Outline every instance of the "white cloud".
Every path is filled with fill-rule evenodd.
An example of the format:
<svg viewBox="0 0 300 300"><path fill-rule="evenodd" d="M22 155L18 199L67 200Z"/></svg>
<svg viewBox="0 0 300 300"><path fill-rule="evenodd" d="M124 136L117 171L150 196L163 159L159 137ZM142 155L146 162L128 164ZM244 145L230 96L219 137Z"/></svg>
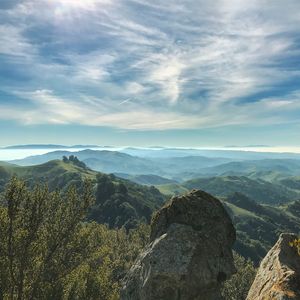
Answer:
<svg viewBox="0 0 300 300"><path fill-rule="evenodd" d="M164 113L152 110L143 109L138 107L134 110L116 110L115 107L109 105L104 101L100 99L91 99L85 97L75 100L56 96L51 90L37 90L33 92L19 94L19 96L24 98L33 105L27 109L10 108L9 106L0 106L0 117L5 118L10 115L14 119L29 125L38 124L78 124L97 126L109 126L130 129L156 129L158 130L176 128L181 128L185 124L195 122L193 118L189 119L185 116L177 113Z"/></svg>
<svg viewBox="0 0 300 300"><path fill-rule="evenodd" d="M94 126L106 126L126 129L145 130L160 130L190 128L206 128L232 125L247 124L255 120L255 124L279 124L283 122L291 122L288 112L300 109L300 94L294 93L288 96L283 100L272 98L241 106L228 105L223 107L221 113L218 108L216 111L210 110L209 114L206 110L197 114L189 114L178 112L154 110L156 108L142 107L135 101L130 98L124 100L117 106L102 99L83 96L77 99L72 99L55 95L53 91L49 90L37 90L33 92L25 92L21 94L16 93L31 105L27 108L10 107L9 105L0 105L0 118L7 119L12 118L17 121L28 125L45 124L78 124ZM266 118L270 110L273 116ZM287 114L282 114L283 109Z"/></svg>
<svg viewBox="0 0 300 300"><path fill-rule="evenodd" d="M0 26L0 52L12 66L30 78L25 82L16 82L19 97L26 98L31 104L30 108L2 105L1 119L10 108L20 112L18 118L27 124L42 123L69 123L112 126L121 128L150 129L197 128L235 124L288 122L298 117L295 111L300 113L299 103L300 98L291 81L299 81L300 73L292 64L300 59L299 31L300 25L300 2L292 0L287 4L280 1L265 1L219 0L214 2L185 0L180 2L173 0L163 3L157 0L85 0L52 0L27 0L12 9L0 12L0 19L8 21ZM8 93L11 89L11 85L1 87ZM17 61L8 58L12 55L18 57ZM294 107L293 116L287 113ZM285 85L291 85L291 91ZM271 96L276 93L281 96Z"/></svg>
<svg viewBox="0 0 300 300"><path fill-rule="evenodd" d="M183 70L184 66L177 57L170 57L167 55L158 58L156 62L152 63L152 65L148 68L152 69L150 74L149 81L154 83L160 85L162 89L162 92L165 96L171 103L176 103L180 95L180 76Z"/></svg>
<svg viewBox="0 0 300 300"><path fill-rule="evenodd" d="M128 94L133 95L137 95L141 94L145 91L145 87L141 84L137 82L128 82L126 85L126 90Z"/></svg>
<svg viewBox="0 0 300 300"><path fill-rule="evenodd" d="M10 25L0 24L0 54L7 55L27 57L35 54L35 50L30 43L24 36L23 38L22 31L24 29L14 26Z"/></svg>

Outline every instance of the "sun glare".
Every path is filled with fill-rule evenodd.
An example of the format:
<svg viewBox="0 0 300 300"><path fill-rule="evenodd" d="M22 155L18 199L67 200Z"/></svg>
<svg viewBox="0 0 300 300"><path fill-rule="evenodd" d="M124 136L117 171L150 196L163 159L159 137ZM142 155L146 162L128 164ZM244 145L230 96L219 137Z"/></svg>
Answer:
<svg viewBox="0 0 300 300"><path fill-rule="evenodd" d="M75 13L76 15L82 11L95 11L99 6L102 7L107 4L111 3L111 0L45 0L50 2L54 7L54 12L56 17L60 19L60 18L64 18L69 17L71 18Z"/></svg>
<svg viewBox="0 0 300 300"><path fill-rule="evenodd" d="M88 7L95 4L96 1L94 0L53 0L54 4L61 6L59 7L68 8L81 8Z"/></svg>

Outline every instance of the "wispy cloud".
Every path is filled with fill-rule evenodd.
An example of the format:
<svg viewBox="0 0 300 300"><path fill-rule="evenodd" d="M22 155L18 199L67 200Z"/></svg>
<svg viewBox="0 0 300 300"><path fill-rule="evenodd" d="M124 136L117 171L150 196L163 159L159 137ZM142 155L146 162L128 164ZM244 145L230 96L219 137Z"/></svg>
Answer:
<svg viewBox="0 0 300 300"><path fill-rule="evenodd" d="M110 126L129 129L156 129L202 128L228 125L251 124L271 124L299 122L300 110L300 70L300 1L291 0L286 3L279 1L265 1L219 0L212 3L207 1L173 0L163 3L157 0L82 0L26 0L16 2L0 10L0 76L1 90L23 100L13 104L2 98L0 102L0 118L14 118L26 124L59 123Z"/></svg>
<svg viewBox="0 0 300 300"><path fill-rule="evenodd" d="M23 29L22 27L18 27L8 24L0 24L0 54L2 55L13 56L20 56L24 58L35 55L35 49L31 46L30 41L23 36Z"/></svg>

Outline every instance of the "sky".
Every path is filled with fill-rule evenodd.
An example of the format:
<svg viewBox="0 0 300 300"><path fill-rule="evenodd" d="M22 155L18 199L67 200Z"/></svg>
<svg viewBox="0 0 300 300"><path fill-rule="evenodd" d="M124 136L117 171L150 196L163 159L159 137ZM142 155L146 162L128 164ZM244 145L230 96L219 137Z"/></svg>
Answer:
<svg viewBox="0 0 300 300"><path fill-rule="evenodd" d="M0 0L0 146L33 143L121 145L148 146L191 146L195 147L259 145L293 147L300 147L300 0L252 0L219 0L213 1L195 0Z"/></svg>

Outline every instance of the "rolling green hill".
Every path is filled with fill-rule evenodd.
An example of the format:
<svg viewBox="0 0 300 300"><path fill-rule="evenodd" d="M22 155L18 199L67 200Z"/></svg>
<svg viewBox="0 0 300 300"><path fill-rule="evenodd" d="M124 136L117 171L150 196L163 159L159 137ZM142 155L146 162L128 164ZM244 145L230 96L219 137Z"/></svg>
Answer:
<svg viewBox="0 0 300 300"><path fill-rule="evenodd" d="M121 173L114 173L116 176L122 178L127 179L136 183L144 185L158 185L163 184L178 183L174 180L173 180L156 175L151 174L141 175L133 175Z"/></svg>
<svg viewBox="0 0 300 300"><path fill-rule="evenodd" d="M267 172L278 172L284 175L300 175L300 159L262 159L260 160L236 161L218 165L210 168L201 169L201 173L206 175L211 174L211 176L239 175L247 175L252 173Z"/></svg>
<svg viewBox="0 0 300 300"><path fill-rule="evenodd" d="M289 188L293 189L298 190L300 191L300 176L290 176L292 177L287 177L279 179L279 183Z"/></svg>
<svg viewBox="0 0 300 300"><path fill-rule="evenodd" d="M265 205L261 205L242 194L236 193L223 200L223 202L232 219L237 232L237 240L235 246L235 250L242 255L251 259L257 264L264 257L267 252L274 244L278 238L279 234L283 232L293 232L299 235L300 231L300 201L296 201L285 205L276 207Z"/></svg>
<svg viewBox="0 0 300 300"><path fill-rule="evenodd" d="M300 199L300 192L295 190L279 184L269 182L259 179L252 179L245 176L218 176L220 177L199 178L187 181L182 184L182 186L188 189L200 189L212 194L218 197L225 197L233 193L238 192L242 193L260 203L271 204L279 204L283 202L291 202L289 201Z"/></svg>
<svg viewBox="0 0 300 300"><path fill-rule="evenodd" d="M170 184L156 185L156 187L161 193L166 195L169 196L176 195L180 195L185 193L188 192L189 189L185 187L184 186L179 184L173 183L174 184Z"/></svg>
<svg viewBox="0 0 300 300"><path fill-rule="evenodd" d="M66 163L60 160L54 160L43 164L34 166L23 167L11 164L0 162L0 191L2 191L8 179L14 175L23 179L30 185L32 185L37 182L44 182L48 184L50 190L56 189L60 189L64 190L70 186L73 185L77 186L82 183L86 179L95 179L97 172L91 170L87 168L83 168L72 163Z"/></svg>
<svg viewBox="0 0 300 300"><path fill-rule="evenodd" d="M111 227L120 227L124 226L127 228L135 227L138 222L145 221L149 222L152 215L153 211L158 209L166 199L155 187L142 186L124 179L119 178L113 175L108 175L91 170L83 165L82 162L63 161L59 160L54 160L40 165L25 167L18 166L6 163L0 163L0 192L3 192L5 185L13 175L15 175L25 180L29 186L33 186L37 182L47 183L51 191L57 189L65 191L72 185L80 188L85 179L90 179L93 185L96 197L96 202L90 211L89 218L101 223L106 223Z"/></svg>

